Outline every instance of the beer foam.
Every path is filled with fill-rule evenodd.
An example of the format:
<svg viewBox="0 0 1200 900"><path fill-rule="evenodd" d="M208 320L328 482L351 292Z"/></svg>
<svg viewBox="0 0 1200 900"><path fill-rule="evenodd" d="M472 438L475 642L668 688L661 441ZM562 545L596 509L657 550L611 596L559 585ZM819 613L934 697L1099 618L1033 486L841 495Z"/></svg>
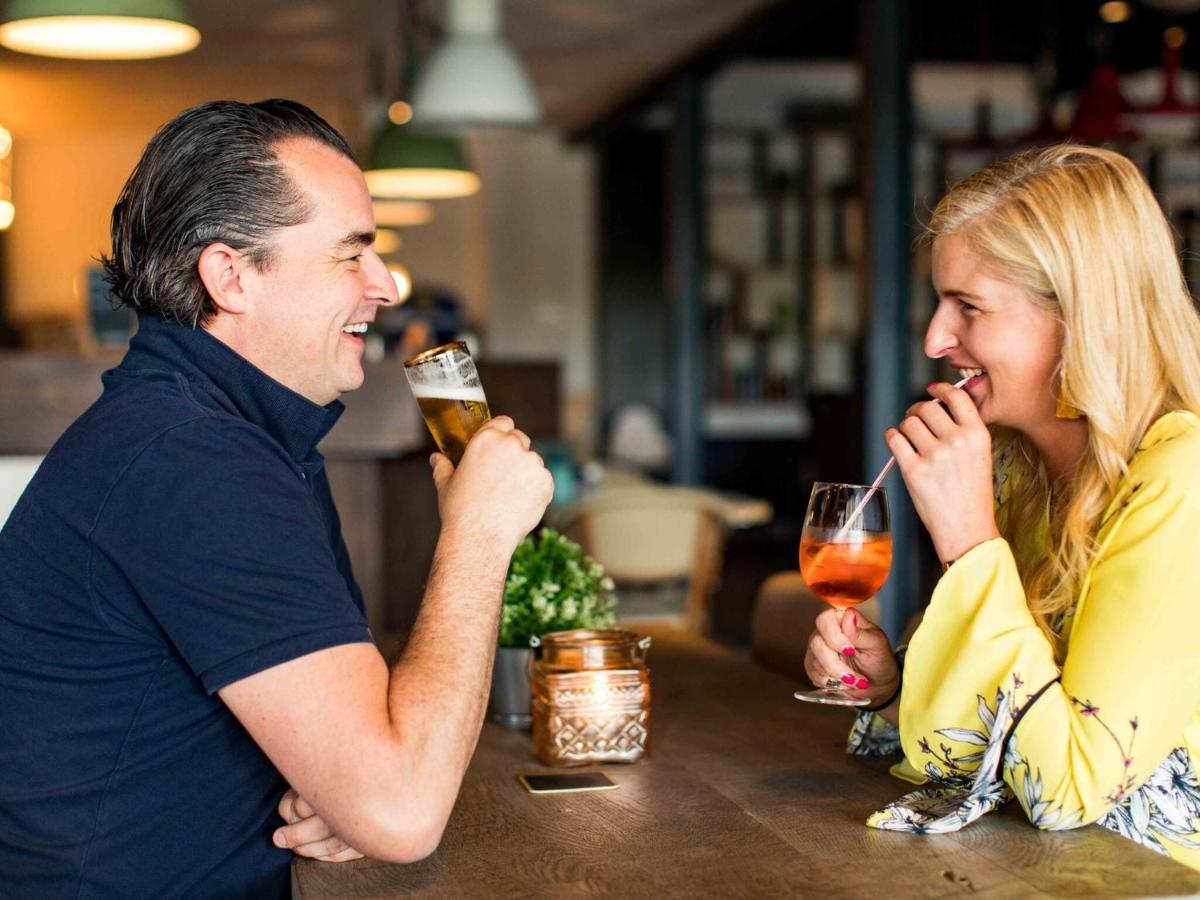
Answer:
<svg viewBox="0 0 1200 900"><path fill-rule="evenodd" d="M415 398L433 399L443 399L455 401L463 401L483 403L488 403L482 386L457 387L430 385L415 385L411 387Z"/></svg>

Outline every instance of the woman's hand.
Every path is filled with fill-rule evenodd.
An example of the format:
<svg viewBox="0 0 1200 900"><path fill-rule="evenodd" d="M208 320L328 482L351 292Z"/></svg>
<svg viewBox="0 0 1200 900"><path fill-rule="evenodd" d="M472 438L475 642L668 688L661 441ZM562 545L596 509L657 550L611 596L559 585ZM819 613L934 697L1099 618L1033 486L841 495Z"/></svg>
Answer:
<svg viewBox="0 0 1200 900"><path fill-rule="evenodd" d="M815 686L822 687L830 678L862 692L875 706L893 695L899 680L899 670L887 635L873 623L854 610L827 609L817 616L813 633L810 637L805 660L805 670Z"/></svg>
<svg viewBox="0 0 1200 900"><path fill-rule="evenodd" d="M328 862L341 862L363 858L363 854L351 847L336 836L304 798L300 797L294 789L289 788L278 805L278 813L288 824L276 830L274 837L275 845L282 848L290 848L296 855Z"/></svg>
<svg viewBox="0 0 1200 900"><path fill-rule="evenodd" d="M885 440L898 464L917 512L929 533L942 562L952 562L977 545L998 536L994 515L992 484L991 437L969 395L960 389L940 382L927 386L935 400L914 404L898 427L886 430Z"/></svg>

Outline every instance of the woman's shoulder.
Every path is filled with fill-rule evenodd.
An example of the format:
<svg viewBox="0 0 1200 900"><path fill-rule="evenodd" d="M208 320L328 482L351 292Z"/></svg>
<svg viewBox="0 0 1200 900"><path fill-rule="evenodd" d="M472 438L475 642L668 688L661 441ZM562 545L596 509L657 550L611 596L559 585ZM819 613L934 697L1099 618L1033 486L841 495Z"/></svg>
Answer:
<svg viewBox="0 0 1200 900"><path fill-rule="evenodd" d="M1163 415L1152 424L1141 441L1130 463L1130 478L1165 480L1184 488L1200 490L1200 416L1191 411L1177 410Z"/></svg>

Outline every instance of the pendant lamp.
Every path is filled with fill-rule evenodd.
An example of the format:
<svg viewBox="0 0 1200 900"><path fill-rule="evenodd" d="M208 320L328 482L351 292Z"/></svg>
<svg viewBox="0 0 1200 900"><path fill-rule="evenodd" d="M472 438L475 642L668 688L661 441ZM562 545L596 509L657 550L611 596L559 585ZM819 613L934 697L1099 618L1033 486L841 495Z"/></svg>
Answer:
<svg viewBox="0 0 1200 900"><path fill-rule="evenodd" d="M404 61L398 97L389 107L387 120L375 138L364 174L372 197L381 200L410 201L463 197L477 193L481 180L470 167L460 140L451 134L423 129L409 124L414 112L406 99L416 78L417 58L413 36L417 27L411 3L407 8L409 22L407 29L401 28L400 42L404 49ZM405 208L399 215L405 217L418 206L428 210L428 204L410 203L398 205ZM398 21L404 22L406 7L402 2ZM387 224L381 219L377 208L377 222Z"/></svg>
<svg viewBox="0 0 1200 900"><path fill-rule="evenodd" d="M388 122L373 143L368 167L364 173L372 198L444 199L468 196L478 192L481 180L471 169L458 139L450 135L425 132L408 125L398 125Z"/></svg>
<svg viewBox="0 0 1200 900"><path fill-rule="evenodd" d="M534 125L541 117L541 109L531 81L522 64L501 34L499 0L449 0L448 17L449 33L428 59L416 84L413 96L414 121L421 125Z"/></svg>
<svg viewBox="0 0 1200 900"><path fill-rule="evenodd" d="M42 56L102 60L154 58L179 54L195 48L200 42L200 32L189 23L182 0L8 0L0 18L0 44L12 50Z"/></svg>
<svg viewBox="0 0 1200 900"><path fill-rule="evenodd" d="M410 227L428 224L434 217L432 204L419 200L372 198L373 216L377 226L389 228Z"/></svg>

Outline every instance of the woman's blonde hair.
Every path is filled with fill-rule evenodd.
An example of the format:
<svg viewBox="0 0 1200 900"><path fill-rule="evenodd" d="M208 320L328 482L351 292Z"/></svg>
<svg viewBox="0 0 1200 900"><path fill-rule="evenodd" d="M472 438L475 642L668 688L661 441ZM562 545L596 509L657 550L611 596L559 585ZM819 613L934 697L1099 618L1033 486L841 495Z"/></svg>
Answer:
<svg viewBox="0 0 1200 900"><path fill-rule="evenodd" d="M1168 223L1146 181L1130 160L1108 149L1065 145L1030 151L992 164L955 185L937 205L927 230L930 238L958 234L998 277L1024 288L1035 302L1057 315L1064 336L1058 373L1060 400L1087 417L1089 444L1070 484L1054 486L1044 553L1019 563L1030 610L1061 656L1063 649L1060 622L1074 603L1095 553L1095 537L1102 516L1148 427L1165 412L1182 409L1200 412L1200 318L1189 294ZM1009 543L1036 530L1051 495L1051 485L1032 445L1023 436L1006 429L993 428L993 453L1013 457L1009 473L1012 492L1002 526Z"/></svg>

